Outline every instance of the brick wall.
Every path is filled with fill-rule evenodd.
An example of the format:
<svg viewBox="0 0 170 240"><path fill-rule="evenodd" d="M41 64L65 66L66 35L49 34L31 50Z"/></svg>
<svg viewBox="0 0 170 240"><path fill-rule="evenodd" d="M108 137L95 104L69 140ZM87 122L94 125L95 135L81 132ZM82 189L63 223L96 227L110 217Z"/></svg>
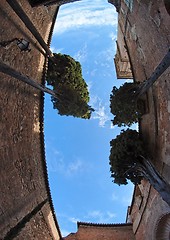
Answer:
<svg viewBox="0 0 170 240"><path fill-rule="evenodd" d="M133 0L132 10L128 8L124 1L121 1L121 6L119 13L118 23L124 34L125 42L127 47L134 76L134 81L138 81L141 82L149 78L154 70L168 51L170 44L170 37L169 28L170 16L165 8L164 1L153 0L141 1ZM145 98L149 110L147 114L143 115L140 124L141 133L146 144L146 147L155 165L164 176L169 183L170 181L169 175L168 173L170 169L170 149L169 145L170 139L170 126L169 122L170 116L170 86L169 82L170 68L168 68L149 90Z"/></svg>
<svg viewBox="0 0 170 240"><path fill-rule="evenodd" d="M121 1L121 7L119 15L119 23L124 33L126 40L130 53L131 58L135 72L135 80L142 81L149 77L162 58L166 53L169 47L170 40L170 36L168 28L168 24L170 17L167 12L163 0L159 1L158 0L154 1L153 0L141 1L133 0L133 6L132 11L128 9L124 1ZM142 69L140 73L138 69Z"/></svg>
<svg viewBox="0 0 170 240"><path fill-rule="evenodd" d="M162 218L163 216L168 214L170 218L170 208L167 203L164 202L159 195L146 180L140 186L140 192L142 199L139 205L139 195L135 196L134 195L134 200L132 205L131 208L130 216L133 223L133 230L135 234L136 240L157 240L160 238L156 238L156 234L157 230L159 227L159 222ZM166 225L165 227L162 223L161 230L162 234L166 229ZM168 219L168 224L169 222L169 218Z"/></svg>
<svg viewBox="0 0 170 240"><path fill-rule="evenodd" d="M120 49L127 49L130 60L134 81L142 82L150 77L153 72L167 52L170 46L170 37L169 28L170 16L167 11L163 0L149 0L145 1L135 0L131 1L131 6L129 9L124 0L116 1L121 3L118 16L118 28L123 34L125 42L122 42L118 35L118 44ZM143 97L146 101L148 111L143 116L140 122L140 129L147 149L153 162L162 175L163 175L169 183L170 181L169 173L170 169L170 149L169 145L170 139L170 127L169 123L170 115L170 85L168 81L170 73L170 69L169 67Z"/></svg>
<svg viewBox="0 0 170 240"><path fill-rule="evenodd" d="M55 218L49 190L45 163L43 131L43 95L35 89L17 80L0 73L1 83L0 108L0 167L0 187L1 191L0 208L0 226L1 238L8 239L14 234L19 233L16 239L59 239L58 226ZM45 62L45 57L40 52L44 52L37 41L10 7L5 0L0 1L0 42L10 40L14 38L24 38L30 42L31 52L21 52L14 42L5 48L0 47L0 57L2 61L15 69L37 81L42 83L43 79L43 70ZM56 7L47 7L32 8L27 0L18 1L46 42L48 41L49 36L52 24L56 11ZM46 217L42 217L43 215L42 210L47 204ZM38 233L42 232L42 237ZM48 199L47 203L43 200Z"/></svg>
<svg viewBox="0 0 170 240"><path fill-rule="evenodd" d="M119 24L124 34L126 46L128 50L132 65L134 76L134 80L141 82L148 79L154 70L168 51L170 44L170 35L169 28L170 16L165 7L163 0L148 0L144 1L134 0L133 3L132 9L128 9L128 8L124 1L121 1L121 7L119 13ZM140 130L151 160L157 169L170 184L170 178L169 174L170 168L170 126L169 122L170 116L170 84L168 80L170 75L170 68L168 68L149 90L145 97L149 111L143 115L140 124ZM170 214L170 207L163 201L158 193L152 188L148 182L144 181L139 187L140 191L136 189L133 202L131 209L131 216L133 224L133 230L137 240L155 240L156 238L157 225L164 214Z"/></svg>
<svg viewBox="0 0 170 240"><path fill-rule="evenodd" d="M102 240L131 240L135 239L132 229L132 225L130 224L94 224L82 223L78 223L78 229L77 233L68 235L68 237L63 238L66 240Z"/></svg>

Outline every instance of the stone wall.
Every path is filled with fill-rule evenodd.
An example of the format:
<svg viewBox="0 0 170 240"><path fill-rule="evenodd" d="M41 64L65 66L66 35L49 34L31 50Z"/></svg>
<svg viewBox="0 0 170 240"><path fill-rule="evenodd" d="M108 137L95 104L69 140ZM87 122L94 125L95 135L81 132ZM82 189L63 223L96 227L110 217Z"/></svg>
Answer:
<svg viewBox="0 0 170 240"><path fill-rule="evenodd" d="M48 183L45 159L43 131L43 95L37 90L19 81L4 74L0 73L1 84L0 105L0 177L0 187L1 191L0 208L0 225L1 239L13 239L13 235L18 239L60 239L60 234L51 199ZM0 47L0 58L3 62L40 83L44 83L45 71L44 72L45 61L44 52L39 44L5 0L0 0L0 42L11 40L15 38L24 38L30 42L31 52L21 52L15 41L5 47ZM46 8L47 7L32 8L26 0L18 1L46 42L48 42L51 30L52 24L55 19L57 10L55 6Z"/></svg>

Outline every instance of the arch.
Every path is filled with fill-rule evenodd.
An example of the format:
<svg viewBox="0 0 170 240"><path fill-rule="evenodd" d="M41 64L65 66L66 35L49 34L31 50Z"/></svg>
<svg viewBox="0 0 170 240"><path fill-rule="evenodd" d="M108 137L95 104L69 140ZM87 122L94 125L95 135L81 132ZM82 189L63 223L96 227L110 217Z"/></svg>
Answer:
<svg viewBox="0 0 170 240"><path fill-rule="evenodd" d="M164 4L167 11L170 16L170 1L168 0L164 0Z"/></svg>
<svg viewBox="0 0 170 240"><path fill-rule="evenodd" d="M169 240L170 238L170 211L169 213L162 215L157 222L155 229L155 238L153 239L158 240Z"/></svg>
<svg viewBox="0 0 170 240"><path fill-rule="evenodd" d="M170 208L168 204L164 201L162 199L158 193L152 188L151 189L151 190L149 198L146 205L145 212L143 215L144 231L144 239L147 240L169 240L168 231L170 231L166 229L170 229L168 226L170 226Z"/></svg>

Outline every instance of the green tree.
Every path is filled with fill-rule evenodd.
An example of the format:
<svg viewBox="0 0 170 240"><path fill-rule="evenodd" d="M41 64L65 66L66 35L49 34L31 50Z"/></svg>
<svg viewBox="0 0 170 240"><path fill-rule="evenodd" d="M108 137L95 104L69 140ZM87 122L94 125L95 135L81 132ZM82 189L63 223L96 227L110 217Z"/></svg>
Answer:
<svg viewBox="0 0 170 240"><path fill-rule="evenodd" d="M114 139L110 142L111 149L110 152L110 157L109 157L111 168L110 167L111 175L114 179L114 182L120 185L121 184L127 184L127 180L129 179L130 180L134 183L138 183L141 181L141 177L138 177L135 171L131 172L128 170L134 167L140 160L140 155L145 156L145 153L142 142L137 131L129 129L125 130L127 131L122 131L120 135L119 135Z"/></svg>
<svg viewBox="0 0 170 240"><path fill-rule="evenodd" d="M122 126L126 125L129 126L133 123L137 122L139 117L141 116L141 113L137 107L137 100L146 93L149 89L154 83L170 65L170 48L167 53L159 64L155 69L149 78L145 81L139 84L140 83L126 83L118 89L115 87L113 87L112 93L110 96L110 105L111 111L115 116L113 120L113 124L115 125ZM142 100L139 104L139 105L143 105Z"/></svg>
<svg viewBox="0 0 170 240"><path fill-rule="evenodd" d="M114 86L112 92L110 96L110 106L111 112L114 116L114 118L112 121L113 125L123 126L128 125L126 126L131 126L132 124L137 122L139 117L142 115L137 107L136 91L138 90L139 83L124 83L118 90L118 88Z"/></svg>
<svg viewBox="0 0 170 240"><path fill-rule="evenodd" d="M127 129L126 131L122 131L117 137L110 142L111 149L110 152L109 160L111 175L112 178L114 178L113 182L119 185L123 184L127 184L129 180L135 184L139 184L143 178L149 181L152 186L158 191L164 201L166 201L170 206L170 186L163 178L148 159L148 155L145 150L143 142L140 137L139 133L135 130Z"/></svg>
<svg viewBox="0 0 170 240"><path fill-rule="evenodd" d="M54 91L58 93L58 98L52 97L52 100L54 109L58 109L59 115L71 115L75 117L86 118L84 119L89 119L93 110L88 104L89 100L89 96L88 87L85 81L82 76L81 64L68 55L62 54L54 54L56 65L53 61L49 61L48 65L47 78L47 83L52 86Z"/></svg>

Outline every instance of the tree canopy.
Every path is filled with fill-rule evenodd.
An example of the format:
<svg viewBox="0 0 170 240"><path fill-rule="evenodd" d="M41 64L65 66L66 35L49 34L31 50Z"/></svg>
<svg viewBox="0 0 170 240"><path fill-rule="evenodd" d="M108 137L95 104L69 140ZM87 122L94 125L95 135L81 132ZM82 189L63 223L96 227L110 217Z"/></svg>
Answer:
<svg viewBox="0 0 170 240"><path fill-rule="evenodd" d="M58 113L61 115L71 115L75 117L86 118L84 119L89 119L93 110L88 104L89 100L89 96L88 87L85 81L82 76L82 71L80 63L68 55L62 54L54 54L56 64L52 61L49 61L48 65L47 78L47 83L52 86L54 91L58 93L58 98L52 97L52 100L54 109L58 109Z"/></svg>
<svg viewBox="0 0 170 240"><path fill-rule="evenodd" d="M110 106L111 112L114 116L114 118L112 121L113 125L123 126L128 125L126 126L130 126L138 121L138 119L141 115L138 108L137 109L136 92L138 89L139 84L137 83L124 83L118 90L118 88L114 86L112 92L110 96Z"/></svg>
<svg viewBox="0 0 170 240"><path fill-rule="evenodd" d="M119 184L117 185L124 184L128 184L127 180L131 180L134 183L140 183L142 177L139 176L139 172L137 172L135 166L139 163L140 163L141 156L145 156L146 154L144 150L143 143L139 136L139 133L135 130L128 129L125 131L123 130L117 137L110 142L111 149L109 158L110 162L109 163L111 167L110 166L111 175L114 179L114 183Z"/></svg>
<svg viewBox="0 0 170 240"><path fill-rule="evenodd" d="M141 180L144 178L149 181L152 186L158 191L164 201L170 205L170 186L168 182L164 179L156 169L152 163L152 162L148 160L146 155L148 155L145 150L143 144L137 131L129 129L125 130L127 131L122 131L117 137L110 142L111 147L109 160L110 166L111 175L114 179L113 182L119 185L123 184L127 184L129 179L135 184L140 184Z"/></svg>

